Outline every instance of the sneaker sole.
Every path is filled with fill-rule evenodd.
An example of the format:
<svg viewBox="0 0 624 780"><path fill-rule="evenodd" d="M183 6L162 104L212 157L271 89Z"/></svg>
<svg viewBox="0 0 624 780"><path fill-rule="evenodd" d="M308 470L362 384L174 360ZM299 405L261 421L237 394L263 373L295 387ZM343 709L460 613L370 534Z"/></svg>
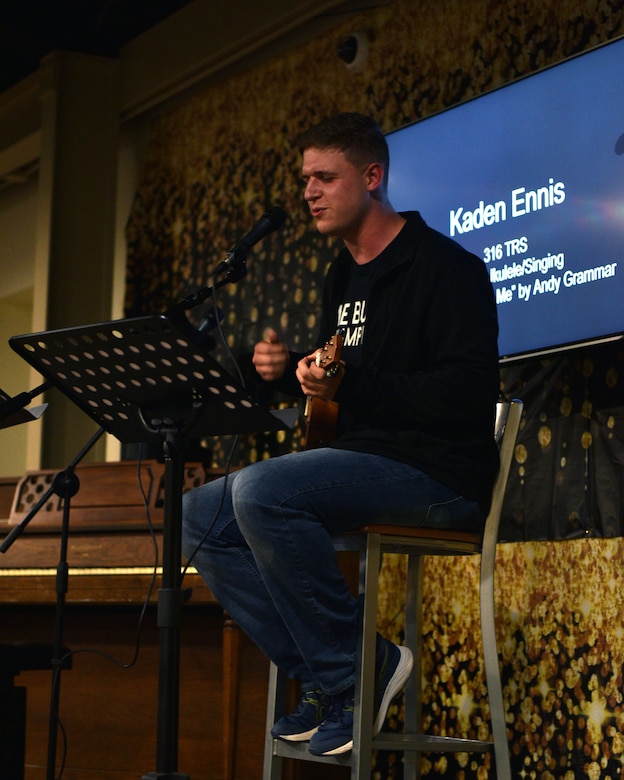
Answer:
<svg viewBox="0 0 624 780"><path fill-rule="evenodd" d="M378 735L383 725L390 705L395 696L403 689L411 672L413 665L413 656L411 651L407 647L399 646L400 656L399 662L385 690L374 725L374 736Z"/></svg>
<svg viewBox="0 0 624 780"><path fill-rule="evenodd" d="M318 731L318 727L316 727L309 731L296 734L288 735L282 734L277 735L272 733L272 737L286 741L298 742L309 741L314 734Z"/></svg>
<svg viewBox="0 0 624 780"><path fill-rule="evenodd" d="M323 756L327 756L338 755L352 750L353 746L353 739L344 744L331 750L326 751L322 752L318 752L310 750L309 752L313 755Z"/></svg>

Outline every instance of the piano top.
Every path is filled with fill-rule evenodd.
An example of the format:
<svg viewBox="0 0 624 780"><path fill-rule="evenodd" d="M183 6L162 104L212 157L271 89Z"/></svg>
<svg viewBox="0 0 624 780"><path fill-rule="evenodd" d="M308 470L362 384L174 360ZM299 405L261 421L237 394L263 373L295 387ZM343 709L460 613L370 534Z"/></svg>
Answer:
<svg viewBox="0 0 624 780"><path fill-rule="evenodd" d="M140 466L134 461L79 465L75 471L81 485L70 506L67 560L69 570L66 603L131 604L144 602L152 580L154 601L161 576L165 465L157 461L143 461ZM0 604L43 604L56 602L56 571L60 557L63 500L53 494L32 518L8 550L0 554ZM0 539L4 537L27 516L50 487L57 470L28 471L21 479L0 481ZM214 596L192 568L186 575L182 587L192 587L192 603L216 603ZM184 474L184 491L221 475L210 471L201 464L186 464ZM8 491L13 491L10 512L5 516Z"/></svg>

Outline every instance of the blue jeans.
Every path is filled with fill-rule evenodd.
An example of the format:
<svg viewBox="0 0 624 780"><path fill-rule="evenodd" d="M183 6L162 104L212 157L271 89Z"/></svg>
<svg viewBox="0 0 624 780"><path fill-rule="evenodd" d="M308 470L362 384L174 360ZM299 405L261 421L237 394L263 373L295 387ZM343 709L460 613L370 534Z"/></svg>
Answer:
<svg viewBox="0 0 624 780"><path fill-rule="evenodd" d="M337 563L332 537L367 523L381 523L481 530L483 514L476 504L461 497L412 466L379 456L330 448L323 448L293 453L252 464L224 479L215 480L184 494L183 549L228 614L284 673L301 681L303 691L320 687L329 695L342 692L354 684L358 608Z"/></svg>

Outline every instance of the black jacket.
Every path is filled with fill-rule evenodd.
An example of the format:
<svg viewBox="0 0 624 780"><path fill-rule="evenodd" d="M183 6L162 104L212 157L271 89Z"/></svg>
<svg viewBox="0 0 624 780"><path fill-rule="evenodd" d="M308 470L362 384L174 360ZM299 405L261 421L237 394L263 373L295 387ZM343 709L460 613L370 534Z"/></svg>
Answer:
<svg viewBox="0 0 624 780"><path fill-rule="evenodd" d="M494 411L499 392L497 338L498 330L494 294L483 262L450 239L427 226L418 212L404 213L407 223L392 243L387 267L369 295L361 366L350 368L348 364L335 400L340 403L341 431L331 446L382 455L414 465L463 496L478 502L485 512L489 507L492 486L498 467L498 455L493 436ZM337 312L346 282L351 256L345 248L331 265L325 281L320 331L316 346L322 346L336 330ZM290 360L293 371L300 356L293 353Z"/></svg>

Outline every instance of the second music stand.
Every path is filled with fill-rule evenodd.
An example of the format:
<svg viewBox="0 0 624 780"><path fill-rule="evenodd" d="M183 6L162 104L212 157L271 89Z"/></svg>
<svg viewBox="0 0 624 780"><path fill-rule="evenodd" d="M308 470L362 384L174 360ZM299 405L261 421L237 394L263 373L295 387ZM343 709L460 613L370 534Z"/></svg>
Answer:
<svg viewBox="0 0 624 780"><path fill-rule="evenodd" d="M30 392L24 392L13 398L9 397L0 387L0 429L7 428L12 426L39 419L47 407L45 403L27 410L25 408L35 396L47 389L47 384L41 386Z"/></svg>
<svg viewBox="0 0 624 780"><path fill-rule="evenodd" d="M280 419L255 401L195 340L193 329L164 315L152 315L66 329L12 337L9 341L12 348L105 430L124 443L162 441L165 459L165 491L162 586L158 595L159 656L158 715L156 771L145 774L143 780L188 780L189 776L178 772L179 670L179 630L183 593L181 587L181 547L183 460L180 454L180 441L191 433L195 436L218 435L278 430L288 427Z"/></svg>

